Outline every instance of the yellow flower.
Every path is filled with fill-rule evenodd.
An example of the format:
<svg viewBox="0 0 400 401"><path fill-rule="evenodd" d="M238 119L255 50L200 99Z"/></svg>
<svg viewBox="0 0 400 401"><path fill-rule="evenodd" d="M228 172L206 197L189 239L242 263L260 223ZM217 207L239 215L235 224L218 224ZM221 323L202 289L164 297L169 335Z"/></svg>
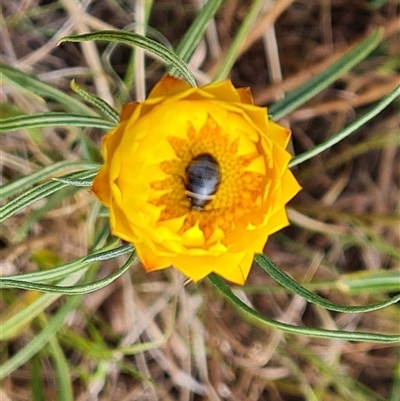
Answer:
<svg viewBox="0 0 400 401"><path fill-rule="evenodd" d="M266 109L254 105L249 88L236 89L230 81L217 82L200 88L193 88L187 83L171 76L166 76L156 84L146 101L126 104L121 112L120 123L103 138L104 164L95 179L92 190L105 206L109 208L112 233L134 245L139 258L148 272L173 266L195 282L213 272L237 284L245 284L255 253L261 253L269 235L288 225L285 205L301 188L288 168L291 156L285 149L290 137L290 131L268 119ZM200 175L200 188L193 186L191 173ZM198 194L202 188L206 190L206 197ZM211 181L203 175L212 172Z"/></svg>

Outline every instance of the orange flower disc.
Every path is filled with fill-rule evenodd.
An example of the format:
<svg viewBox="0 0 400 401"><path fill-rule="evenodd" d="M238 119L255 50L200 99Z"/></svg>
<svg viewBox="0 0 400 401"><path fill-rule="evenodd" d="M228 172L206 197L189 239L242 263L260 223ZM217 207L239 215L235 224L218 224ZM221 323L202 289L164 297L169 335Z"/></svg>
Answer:
<svg viewBox="0 0 400 401"><path fill-rule="evenodd" d="M173 266L195 282L213 272L237 284L245 284L255 252L261 253L269 235L288 225L285 205L301 188L287 167L292 156L285 150L290 136L290 131L268 119L266 109L254 105L248 88L236 89L230 81L217 82L200 88L193 88L185 82L167 75L154 87L146 101L129 103L123 107L119 124L103 138L104 164L95 179L92 190L102 203L109 207L112 233L135 245L139 258L148 272ZM210 199L201 207L193 207L187 189L187 170L195 157L203 154L210 155L218 165L220 179Z"/></svg>

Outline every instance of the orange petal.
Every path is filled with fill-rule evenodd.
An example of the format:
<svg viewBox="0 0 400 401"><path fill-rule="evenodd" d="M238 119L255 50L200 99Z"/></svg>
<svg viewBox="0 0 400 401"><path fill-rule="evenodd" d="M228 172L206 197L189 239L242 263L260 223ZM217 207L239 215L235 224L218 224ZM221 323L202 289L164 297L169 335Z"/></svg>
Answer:
<svg viewBox="0 0 400 401"><path fill-rule="evenodd" d="M190 84L185 81L170 75L165 75L153 88L148 96L148 99L162 96L169 97L175 95L188 89L192 88Z"/></svg>
<svg viewBox="0 0 400 401"><path fill-rule="evenodd" d="M102 140L102 145L103 157L106 164L108 164L115 153L121 142L125 134L126 122L122 122L104 136Z"/></svg>
<svg viewBox="0 0 400 401"><path fill-rule="evenodd" d="M267 108L253 105L253 104L242 103L240 104L235 104L235 107L240 108L242 111L243 118L250 124L256 127L259 132L263 136L269 137L268 124L267 112Z"/></svg>
<svg viewBox="0 0 400 401"><path fill-rule="evenodd" d="M231 254L227 254L220 258L221 259L217 266L212 270L217 274L226 279L236 284L243 285L245 282L250 269L254 254L251 252L241 252L239 253Z"/></svg>
<svg viewBox="0 0 400 401"><path fill-rule="evenodd" d="M285 149L275 143L273 144L272 153L273 167L275 172L279 178L281 176L283 171L287 171L287 167L292 157Z"/></svg>
<svg viewBox="0 0 400 401"><path fill-rule="evenodd" d="M111 230L114 235L119 237L128 242L133 243L138 240L134 233L132 225L128 219L126 214L124 212L116 203L113 198L110 205L110 220Z"/></svg>
<svg viewBox="0 0 400 401"><path fill-rule="evenodd" d="M284 148L286 148L287 145L290 139L291 134L290 130L278 124L271 120L268 120L268 136L278 143L278 144Z"/></svg>
<svg viewBox="0 0 400 401"><path fill-rule="evenodd" d="M290 170L286 170L283 175L282 178L282 195L284 203L286 203L296 195L302 188L295 178L291 171Z"/></svg>
<svg viewBox="0 0 400 401"><path fill-rule="evenodd" d="M171 266L171 259L157 255L156 251L148 247L143 243L136 243L135 248L139 259L147 272L159 270L167 268Z"/></svg>
<svg viewBox="0 0 400 401"><path fill-rule="evenodd" d="M120 121L126 120L130 118L134 112L141 104L140 102L129 102L131 103L124 104L121 111L120 116Z"/></svg>
<svg viewBox="0 0 400 401"><path fill-rule="evenodd" d="M109 177L108 168L104 164L94 179L93 184L91 188L92 191L103 204L108 207L111 201L111 196L109 182Z"/></svg>
<svg viewBox="0 0 400 401"><path fill-rule="evenodd" d="M240 96L236 88L235 88L230 80L225 80L223 81L215 82L200 88L200 90L208 93L213 95L219 101L236 102L240 102L241 100Z"/></svg>
<svg viewBox="0 0 400 401"><path fill-rule="evenodd" d="M196 282L202 279L212 272L214 265L216 262L216 258L211 256L201 256L197 257L185 255L179 255L173 259L173 266L186 276Z"/></svg>
<svg viewBox="0 0 400 401"><path fill-rule="evenodd" d="M240 263L240 269L241 269L244 280L242 283L238 282L237 283L237 284L244 285L250 271L251 267L253 263L254 257L254 253L252 252L246 252L245 256L244 257ZM265 240L264 244L265 246L265 242L266 242Z"/></svg>
<svg viewBox="0 0 400 401"><path fill-rule="evenodd" d="M243 87L245 88L239 88L237 89L237 93L239 94L241 102L248 104L254 104L253 97L251 91L252 90L248 87Z"/></svg>
<svg viewBox="0 0 400 401"><path fill-rule="evenodd" d="M264 229L262 230L264 235L266 235L264 234L270 235L276 232L289 225L290 224L284 207L280 208L282 209L277 210L274 214L270 216L266 225Z"/></svg>

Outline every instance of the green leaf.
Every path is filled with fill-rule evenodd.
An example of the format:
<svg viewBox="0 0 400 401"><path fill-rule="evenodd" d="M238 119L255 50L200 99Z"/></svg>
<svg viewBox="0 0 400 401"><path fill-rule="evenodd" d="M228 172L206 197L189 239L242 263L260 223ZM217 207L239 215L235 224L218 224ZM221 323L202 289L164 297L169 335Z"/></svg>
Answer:
<svg viewBox="0 0 400 401"><path fill-rule="evenodd" d="M281 100L270 107L268 111L272 120L277 120L283 117L306 102L314 96L319 93L342 75L348 71L354 66L367 57L377 46L380 42L383 36L383 29L377 29L345 55L322 72L314 77L308 80L305 84L289 93Z"/></svg>
<svg viewBox="0 0 400 401"><path fill-rule="evenodd" d="M77 272L86 268L92 263L103 261L122 256L132 251L132 245L127 245L121 246L117 248L109 249L108 248L112 247L117 240L115 240L99 250L86 256L72 261L60 266L47 270L38 271L29 273L20 274L5 276L0 276L0 282L6 279L33 283L54 281L55 280L59 280L72 275Z"/></svg>
<svg viewBox="0 0 400 401"><path fill-rule="evenodd" d="M13 199L3 206L0 207L0 222L2 222L25 207L67 186L69 184L58 181L50 181L39 185L25 192ZM66 176L78 180L86 181L97 175L97 169L93 170L81 171L69 174Z"/></svg>
<svg viewBox="0 0 400 401"><path fill-rule="evenodd" d="M70 378L70 374L66 357L62 348L59 343L55 334L49 336L49 347L54 364L58 387L58 394L57 401L73 401L74 399L73 395L72 382Z"/></svg>
<svg viewBox="0 0 400 401"><path fill-rule="evenodd" d="M31 392L32 401L41 401L45 400L44 388L43 383L43 377L41 369L41 363L39 355L34 355L30 361L29 368L30 368L29 377Z"/></svg>
<svg viewBox="0 0 400 401"><path fill-rule="evenodd" d="M273 328L281 330L287 333L319 338L340 339L351 341L378 342L387 343L396 343L400 342L400 335L387 335L374 333L360 332L349 332L345 331L303 327L288 324L280 322L267 318L248 306L237 297L226 283L218 276L214 274L210 274L208 277L211 283L226 300L230 303L247 319L256 323L263 327Z"/></svg>
<svg viewBox="0 0 400 401"><path fill-rule="evenodd" d="M137 46L146 50L158 56L167 62L168 65L173 65L176 69L192 86L196 86L195 78L188 68L184 61L169 49L157 42L151 39L134 33L121 31L108 30L73 36L69 36L62 38L59 42L59 44L66 42L100 41L114 42L131 46Z"/></svg>
<svg viewBox="0 0 400 401"><path fill-rule="evenodd" d="M337 288L343 291L359 292L360 291L369 291L367 293L387 291L400 291L400 270L381 270L373 271L369 270L367 271L362 271L341 275L337 283Z"/></svg>
<svg viewBox="0 0 400 401"><path fill-rule="evenodd" d="M98 108L103 115L115 125L119 123L119 115L117 111L101 98L87 91L81 87L77 84L73 79L70 84L71 89L80 96L86 101L90 104Z"/></svg>
<svg viewBox="0 0 400 401"><path fill-rule="evenodd" d="M64 286L40 284L18 280L14 280L1 277L0 282L0 289L11 288L16 288L28 290L33 290L42 292L72 295L76 295L85 294L96 291L110 284L117 279L127 271L135 260L136 258L136 254L134 250L127 261L117 271L102 279L87 284L68 286Z"/></svg>
<svg viewBox="0 0 400 401"><path fill-rule="evenodd" d="M91 175L88 179L84 179L71 177L57 177L53 178L53 180L65 184L69 186L80 187L91 187L93 183L93 179Z"/></svg>
<svg viewBox="0 0 400 401"><path fill-rule="evenodd" d="M68 110L82 114L96 116L95 112L80 101L69 95L63 92L51 85L42 82L36 78L7 65L0 64L0 79L3 79L11 84L13 84L22 90L30 92L36 96L38 95L44 98L54 100Z"/></svg>
<svg viewBox="0 0 400 401"><path fill-rule="evenodd" d="M52 335L54 335L62 325L65 319L70 312L78 307L81 301L81 297L77 296L75 297L70 297L66 302L52 317L44 329L38 334L33 337L25 347L20 350L7 360L0 366L0 380L2 380L27 361L47 344Z"/></svg>
<svg viewBox="0 0 400 401"><path fill-rule="evenodd" d="M82 300L82 296L72 296L67 298L65 303L58 311L54 313L41 332L37 334L31 339L27 345L17 352L0 366L0 380L2 380L19 367L29 360L47 344L55 333L59 330L68 314L72 311L78 308ZM44 294L30 304L19 313L0 326L0 339L9 338L14 334L19 333L21 328L28 324L33 318L43 311L44 307L54 302L62 294ZM81 276L76 274L63 280L63 284L74 283ZM91 282L96 271L93 269L86 274L85 280Z"/></svg>
<svg viewBox="0 0 400 401"><path fill-rule="evenodd" d="M66 198L74 195L79 189L75 187L68 187L60 190L52 194L45 199L43 203L29 212L17 229L13 234L12 243L22 243L27 237L32 227L48 213L55 209L56 205L62 203Z"/></svg>
<svg viewBox="0 0 400 401"><path fill-rule="evenodd" d="M58 173L65 172L72 169L86 169L84 170L98 169L99 165L92 163L86 162L66 161L62 161L42 168L39 170L30 174L26 175L9 182L5 184L1 187L0 196L0 200L13 196L21 192L43 180L48 179L52 177Z"/></svg>
<svg viewBox="0 0 400 401"><path fill-rule="evenodd" d="M21 115L0 120L0 132L5 132L40 127L70 126L79 127L83 127L87 128L92 127L108 130L114 127L115 124L100 117L86 116L61 112L50 112L46 113L41 113L30 115Z"/></svg>
<svg viewBox="0 0 400 401"><path fill-rule="evenodd" d="M45 271L40 271L4 277L0 277L0 279L11 279L24 280L28 282L47 281L58 280L63 279L58 284L61 286L70 286L78 282L86 270L86 280L90 282L92 277L96 273L96 269L89 269L90 264L111 258L123 255L132 251L132 247L127 245L114 249L108 249L114 247L118 239L114 239L113 241L87 256L68 263L62 266ZM20 333L23 327L30 323L36 317L57 300L63 294L57 293L45 293L34 300L17 313L11 316L2 316L0 328L0 342L12 338ZM104 237L109 235L109 230L101 230L95 241L96 246L103 242Z"/></svg>
<svg viewBox="0 0 400 401"><path fill-rule="evenodd" d="M38 297L35 297L33 301L31 300L29 304L24 303L23 308L16 312L12 311L10 316L2 314L0 322L0 341L4 341L8 339L11 339L16 336L20 335L22 329L30 323L33 319L39 315L48 307L59 299L62 294L50 293L45 293ZM68 276L62 280L61 285L72 285L82 278L84 271L79 271L74 274ZM19 304L17 307L22 308Z"/></svg>
<svg viewBox="0 0 400 401"><path fill-rule="evenodd" d="M384 98L375 106L361 117L327 140L307 151L294 157L289 164L290 168L295 166L323 152L344 139L361 127L377 115L400 95L400 84L394 91Z"/></svg>
<svg viewBox="0 0 400 401"><path fill-rule="evenodd" d="M207 1L181 40L176 48L176 53L183 61L188 62L193 52L200 41L203 37L205 31L209 22L214 16L217 11L224 0L213 0L211 1ZM169 69L169 73L173 75L177 73L177 68L173 66Z"/></svg>
<svg viewBox="0 0 400 401"><path fill-rule="evenodd" d="M250 30L253 26L256 19L259 14L261 8L264 6L265 0L254 0L251 5L250 8L238 30L236 35L229 48L227 54L223 57L223 62L220 67L213 80L216 81L226 79L233 66L236 61L237 57L240 47L247 36Z"/></svg>
<svg viewBox="0 0 400 401"><path fill-rule="evenodd" d="M390 396L388 400L389 401L399 401L400 387L400 362L399 353L397 349L397 362L394 368L393 375L392 383L392 387L390 392Z"/></svg>
<svg viewBox="0 0 400 401"><path fill-rule="evenodd" d="M400 295L395 296L385 301L363 306L348 306L336 304L329 301L311 292L294 280L279 268L265 255L255 255L255 260L264 271L268 274L276 281L291 292L295 293L310 302L329 310L347 313L359 313L368 312L384 308L399 301L400 301Z"/></svg>

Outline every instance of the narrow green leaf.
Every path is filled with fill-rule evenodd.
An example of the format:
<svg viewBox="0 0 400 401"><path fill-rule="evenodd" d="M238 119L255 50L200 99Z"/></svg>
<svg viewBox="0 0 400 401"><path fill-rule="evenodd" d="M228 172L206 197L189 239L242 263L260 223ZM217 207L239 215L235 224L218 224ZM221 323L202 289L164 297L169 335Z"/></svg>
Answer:
<svg viewBox="0 0 400 401"><path fill-rule="evenodd" d="M256 19L259 14L261 7L263 7L265 0L254 0L251 5L250 9L239 28L236 35L231 44L226 55L224 57L223 62L220 67L213 79L214 81L218 81L227 78L237 58L238 52L242 43L248 34L254 23Z"/></svg>
<svg viewBox="0 0 400 401"><path fill-rule="evenodd" d="M53 181L55 182L47 182L36 187L26 192L15 198L3 206L0 207L0 222L2 222L16 213L20 210L34 202L47 196L52 193L53 193L62 188L65 187L65 184Z"/></svg>
<svg viewBox="0 0 400 401"><path fill-rule="evenodd" d="M59 330L68 314L72 311L78 308L82 300L82 296L72 296L67 298L65 303L58 311L54 313L41 332L35 335L26 346L17 352L0 366L0 380L2 380L19 367L30 359L46 345L54 334ZM21 313L25 313L25 317L29 312L31 321L36 316L42 312L43 308L37 308L37 301L41 302L42 298L53 301L58 298L62 294L43 294L42 296L31 303L17 315L10 319L0 327L0 339L9 338L11 332L18 333L23 326L28 323L26 321L22 322L20 318ZM84 280L90 282L93 278L96 271L93 269L87 272ZM70 276L62 282L64 283L73 283L81 274ZM7 330L4 329L7 325Z"/></svg>
<svg viewBox="0 0 400 401"><path fill-rule="evenodd" d="M57 378L58 390L58 394L57 401L74 401L72 383L70 378L70 374L67 361L62 348L59 343L55 334L54 334L49 337L49 346L52 358L54 362L55 369L55 373Z"/></svg>
<svg viewBox="0 0 400 401"><path fill-rule="evenodd" d="M196 86L195 78L188 68L185 62L172 51L159 43L151 39L134 33L121 31L105 30L81 35L64 37L59 42L59 44L66 42L100 41L114 42L131 46L138 46L156 55L166 61L168 65L173 65L192 86Z"/></svg>
<svg viewBox="0 0 400 401"><path fill-rule="evenodd" d="M111 259L122 256L123 255L129 252L133 251L132 245L128 244L127 244L114 249L104 251L102 250L96 252L88 255L84 258L84 262L86 263L90 263L102 261Z"/></svg>
<svg viewBox="0 0 400 401"><path fill-rule="evenodd" d="M115 125L119 123L119 115L117 111L106 102L102 99L94 94L87 91L81 87L77 84L73 79L70 84L71 89L80 96L86 101L90 104L98 108L103 115Z"/></svg>
<svg viewBox="0 0 400 401"><path fill-rule="evenodd" d="M188 62L193 52L198 44L202 38L209 22L214 16L217 11L224 0L208 0L206 4L201 8L201 10L181 40L176 48L176 53L183 61ZM169 73L173 75L177 73L177 69L173 66L169 69Z"/></svg>
<svg viewBox="0 0 400 401"><path fill-rule="evenodd" d="M399 401L400 397L400 351L398 348L397 351L397 361L395 367L394 365L392 384L390 394L388 401Z"/></svg>
<svg viewBox="0 0 400 401"><path fill-rule="evenodd" d="M20 210L36 201L45 197L67 186L68 184L53 180L39 185L25 192L13 199L3 206L0 207L0 222L2 222ZM97 169L94 171L82 171L70 174L67 176L77 180L81 180L85 181L93 177L97 174Z"/></svg>
<svg viewBox="0 0 400 401"><path fill-rule="evenodd" d="M29 212L17 229L13 234L12 241L14 243L23 243L26 239L29 234L29 232L36 223L41 220L46 213L50 212L55 209L56 205L61 203L68 197L72 197L79 189L78 187L69 187L61 189L47 197L46 198L43 203L39 205Z"/></svg>
<svg viewBox="0 0 400 401"><path fill-rule="evenodd" d="M93 183L93 178L91 177L86 180L82 179L78 179L66 177L57 177L52 180L57 181L65 184L69 186L82 187L91 187Z"/></svg>
<svg viewBox="0 0 400 401"><path fill-rule="evenodd" d="M89 338L84 332L75 332L72 327L63 327L62 332L58 335L64 347L71 349L72 348L78 352L83 352L87 359L103 360L109 362L110 359L114 359L115 355L121 351L115 345L107 344L106 340L103 338L104 332L99 333L99 330L105 329L101 327L94 327L93 323L88 322L88 329L90 332ZM107 347L110 345L111 349Z"/></svg>
<svg viewBox="0 0 400 401"><path fill-rule="evenodd" d="M377 115L384 109L400 95L400 84L394 91L384 98L375 106L361 117L327 140L307 151L294 157L289 164L290 168L295 166L323 152L344 139Z"/></svg>
<svg viewBox="0 0 400 401"><path fill-rule="evenodd" d="M329 389L333 390L334 396L333 400L328 394L332 391L324 389L328 391L316 391L318 396L315 395L312 401L327 401L326 397L331 401L388 401L387 399L379 395L369 387L359 382L358 379L349 374L345 369L338 369L338 362L339 358L333 363L325 357L324 353L320 353L319 350L311 350L299 341L287 343L288 348L293 355L312 366L314 371L323 374L325 383L329 383ZM305 397L305 400L311 401L309 398ZM301 369L300 364L297 368ZM313 384L313 389L315 389Z"/></svg>
<svg viewBox="0 0 400 401"><path fill-rule="evenodd" d="M78 307L81 301L81 297L77 296L68 298L66 302L52 317L45 328L38 334L33 337L28 344L3 363L0 367L0 380L2 380L26 362L42 348L48 343L50 337L55 334L62 325L65 319L70 312Z"/></svg>
<svg viewBox="0 0 400 401"><path fill-rule="evenodd" d="M37 354L31 358L29 366L30 370L29 377L31 392L32 401L41 401L45 400L44 388L43 381L43 376L41 368L42 364L39 356Z"/></svg>
<svg viewBox="0 0 400 401"><path fill-rule="evenodd" d="M42 292L72 295L76 295L85 294L96 291L110 284L117 279L127 271L136 258L136 253L133 251L131 255L121 268L112 274L100 280L86 284L69 286L64 286L40 284L18 280L2 279L0 281L0 289L11 288L16 288L28 290L33 290Z"/></svg>
<svg viewBox="0 0 400 401"><path fill-rule="evenodd" d="M9 197L13 196L21 192L43 180L51 178L55 174L68 171L69 170L76 169L80 170L81 169L89 170L94 169L99 167L99 165L93 163L85 162L67 161L63 161L44 167L40 168L40 170L34 172L16 179L5 184L1 187L0 196L0 200Z"/></svg>
<svg viewBox="0 0 400 401"><path fill-rule="evenodd" d="M369 293L373 292L392 291L400 291L400 270L382 270L374 271L368 270L341 275L337 283L337 288L344 291L368 291Z"/></svg>
<svg viewBox="0 0 400 401"><path fill-rule="evenodd" d="M112 75L117 75L117 82L120 82L118 93L118 101L124 105L129 97L129 90L134 86L135 77L139 73L142 78L145 74L145 65L143 55L140 56L142 60L141 63L140 72L136 71L138 67L137 62L137 52L133 51L125 65L125 74L122 81L111 67L109 57L107 57L108 70L112 70ZM144 0L144 8L142 3L136 2L135 9L139 10L139 14L137 17L137 22L123 28L125 30L134 31L139 28L135 23L142 24L143 30L141 33L147 37L151 37L162 43L165 38L160 32L160 31L149 26L149 20L152 12L153 2L155 0ZM164 43L167 47L171 47L167 40L168 44Z"/></svg>
<svg viewBox="0 0 400 401"><path fill-rule="evenodd" d="M319 338L340 339L350 341L379 342L386 343L396 343L400 342L400 335L387 335L374 333L360 332L352 332L303 327L287 324L270 319L262 315L248 306L237 297L226 283L218 276L214 274L210 274L208 277L210 281L222 296L230 303L246 318L262 326L281 330L287 333Z"/></svg>
<svg viewBox="0 0 400 401"><path fill-rule="evenodd" d="M46 99L51 99L62 105L67 110L87 115L95 116L96 113L79 100L67 94L51 85L42 82L36 78L10 66L4 64L0 64L0 78L10 83L18 86L21 90L30 92L35 95L38 95Z"/></svg>
<svg viewBox="0 0 400 401"><path fill-rule="evenodd" d="M50 293L46 293L36 298L16 313L11 315L0 316L0 341L11 339L20 334L22 329L30 323L33 319L39 315L48 307L59 299L62 294ZM66 277L58 284L63 285L72 285L79 281L84 273L83 271L82 271Z"/></svg>
<svg viewBox="0 0 400 401"><path fill-rule="evenodd" d="M78 271L88 267L89 264L106 260L122 256L132 251L132 245L127 245L121 246L117 248L107 249L115 245L116 239L104 247L100 250L83 257L51 269L28 273L5 276L0 276L0 282L5 279L30 282L30 283L45 282L63 279L65 277L70 276Z"/></svg>
<svg viewBox="0 0 400 401"><path fill-rule="evenodd" d="M395 296L385 301L363 306L348 306L336 304L329 301L311 292L294 280L279 268L265 255L255 255L255 260L264 271L268 274L276 281L291 292L295 293L310 302L329 310L347 313L363 313L381 309L397 302L400 301L400 295Z"/></svg>
<svg viewBox="0 0 400 401"><path fill-rule="evenodd" d="M8 132L23 129L27 129L39 127L71 126L88 128L93 127L108 130L114 127L114 123L107 121L100 117L88 116L59 112L50 112L46 113L42 113L30 115L21 115L0 120L0 132Z"/></svg>
<svg viewBox="0 0 400 401"><path fill-rule="evenodd" d="M118 256L132 251L132 247L128 245L115 249L108 250L108 247L114 247L118 240L114 239L113 241L87 256L64 265L64 271L61 271L62 267L39 272L16 275L17 278L34 281L40 277L45 281L60 278L64 278L57 284L61 286L70 286L76 284L82 277L86 270L85 280L90 283L97 271L96 269L89 269L90 263L101 260L105 260L108 251L110 257ZM33 319L42 313L45 309L56 301L63 294L57 293L44 293L27 305L17 313L11 316L2 316L0 327L0 342L13 338L21 332L22 328L29 324ZM28 344L27 349L21 350L21 354L16 355L14 360L19 367L18 361L24 360L23 358L33 352L32 347L35 348L35 344ZM109 235L109 230L101 230L94 242L96 247ZM10 361L9 368L12 369L14 362ZM68 299L74 299L77 297L72 297ZM14 276L7 276L10 278ZM44 343L39 344L44 345Z"/></svg>
<svg viewBox="0 0 400 401"><path fill-rule="evenodd" d="M279 101L270 107L268 111L272 120L277 120L283 117L306 102L314 96L319 93L342 75L348 71L354 66L367 57L377 46L380 42L383 36L383 29L377 29L364 40L357 45L345 55L322 72L309 80L303 85L285 96L285 98Z"/></svg>

